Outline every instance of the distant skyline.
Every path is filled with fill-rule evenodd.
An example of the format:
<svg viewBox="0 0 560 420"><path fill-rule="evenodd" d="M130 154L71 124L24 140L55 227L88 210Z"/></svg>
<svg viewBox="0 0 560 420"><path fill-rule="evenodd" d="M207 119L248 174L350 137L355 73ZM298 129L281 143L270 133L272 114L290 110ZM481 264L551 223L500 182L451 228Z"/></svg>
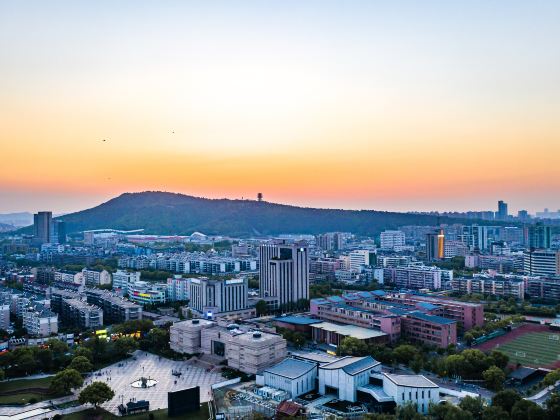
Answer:
<svg viewBox="0 0 560 420"><path fill-rule="evenodd" d="M57 213L88 209L124 192L162 190L212 198L252 198L260 191L268 201L312 207L406 211L496 210L498 199L508 202L511 215L524 208L530 212L560 209L560 24L560 2L467 2L294 1L268 2L108 1L88 2L0 1L0 212L51 210Z"/></svg>

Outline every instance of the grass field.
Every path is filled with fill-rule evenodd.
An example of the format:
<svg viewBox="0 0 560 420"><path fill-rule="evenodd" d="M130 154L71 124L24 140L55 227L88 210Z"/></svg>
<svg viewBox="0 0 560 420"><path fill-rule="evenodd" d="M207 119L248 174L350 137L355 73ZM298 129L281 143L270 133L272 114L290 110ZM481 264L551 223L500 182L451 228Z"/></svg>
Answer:
<svg viewBox="0 0 560 420"><path fill-rule="evenodd" d="M49 389L53 377L47 377L45 378L26 380L25 379L2 382L0 384L0 394L9 392L12 395L0 395L0 404L25 404L33 401L37 402L54 398L53 396L47 393ZM40 393L31 391L29 389L43 389L45 392Z"/></svg>
<svg viewBox="0 0 560 420"><path fill-rule="evenodd" d="M111 420L121 418L103 410L94 411L92 408L84 411L62 416L64 420ZM126 420L149 420L152 413L153 419L156 420L168 419L167 410L155 410L148 413L126 416ZM175 417L178 418L187 418L190 420L209 420L209 413L208 404L204 402L201 406L200 412L194 413L190 413L182 417Z"/></svg>
<svg viewBox="0 0 560 420"><path fill-rule="evenodd" d="M518 337L511 341L506 343L500 344L497 349L507 354L511 364L515 364L519 363L526 366L539 367L543 367L550 366L559 361L560 349L560 333L550 332L533 332Z"/></svg>

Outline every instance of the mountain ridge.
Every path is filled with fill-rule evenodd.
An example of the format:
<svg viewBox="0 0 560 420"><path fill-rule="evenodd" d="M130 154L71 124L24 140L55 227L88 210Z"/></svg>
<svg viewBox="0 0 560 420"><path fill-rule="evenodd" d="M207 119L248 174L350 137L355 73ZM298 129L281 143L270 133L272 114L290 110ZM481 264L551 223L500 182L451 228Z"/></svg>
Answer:
<svg viewBox="0 0 560 420"><path fill-rule="evenodd" d="M55 218L67 222L67 232L72 233L86 230L107 228L127 230L144 229L146 234L169 234L186 235L198 231L207 234L240 237L272 235L283 233L315 234L330 231L347 231L360 235L374 236L384 229L390 229L405 225L436 225L438 220L443 223L459 223L461 219L454 219L429 215L368 210L323 209L249 200L204 198L176 193L157 191L146 191L135 193L124 193L92 208L65 215Z"/></svg>

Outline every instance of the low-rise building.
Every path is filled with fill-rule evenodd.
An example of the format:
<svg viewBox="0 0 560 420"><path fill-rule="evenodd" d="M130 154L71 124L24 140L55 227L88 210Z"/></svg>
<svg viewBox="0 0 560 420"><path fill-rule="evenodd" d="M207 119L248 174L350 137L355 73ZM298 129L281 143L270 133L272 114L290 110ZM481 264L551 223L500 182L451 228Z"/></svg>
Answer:
<svg viewBox="0 0 560 420"><path fill-rule="evenodd" d="M138 281L133 284L129 284L128 291L128 295L130 300L143 305L163 304L167 302L167 285L160 283L151 283L143 281Z"/></svg>
<svg viewBox="0 0 560 420"><path fill-rule="evenodd" d="M87 286L94 286L111 285L111 274L106 270L99 270L84 268L82 271L83 283Z"/></svg>

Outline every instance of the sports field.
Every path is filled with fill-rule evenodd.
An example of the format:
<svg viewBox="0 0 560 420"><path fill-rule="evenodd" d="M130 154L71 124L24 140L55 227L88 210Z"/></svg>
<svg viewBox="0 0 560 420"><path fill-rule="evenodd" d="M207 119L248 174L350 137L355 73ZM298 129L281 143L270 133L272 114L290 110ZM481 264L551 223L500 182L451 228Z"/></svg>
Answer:
<svg viewBox="0 0 560 420"><path fill-rule="evenodd" d="M515 364L519 363L525 366L540 367L552 367L560 362L560 332L547 331L549 332L532 332L519 336L512 340L501 344L497 344L495 348L507 354L510 360L510 364Z"/></svg>

